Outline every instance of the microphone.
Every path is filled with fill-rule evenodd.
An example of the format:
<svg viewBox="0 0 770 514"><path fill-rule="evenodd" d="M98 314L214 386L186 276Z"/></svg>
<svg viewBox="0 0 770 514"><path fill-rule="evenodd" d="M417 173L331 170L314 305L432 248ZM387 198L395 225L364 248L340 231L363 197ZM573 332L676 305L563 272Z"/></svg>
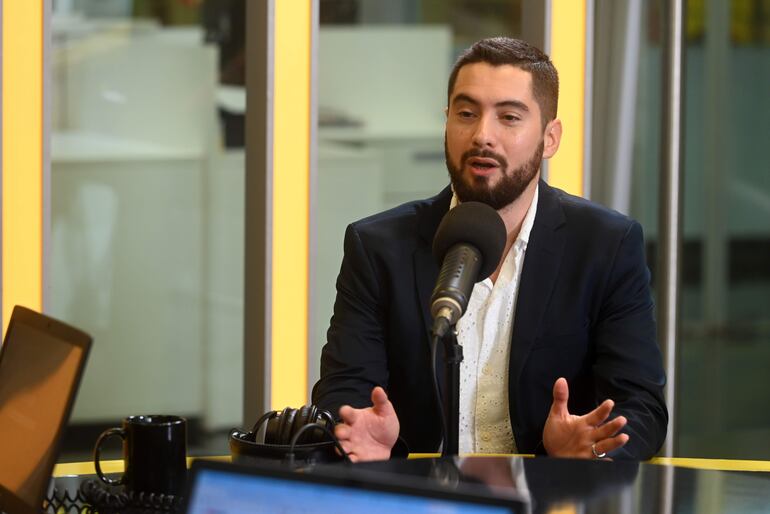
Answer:
<svg viewBox="0 0 770 514"><path fill-rule="evenodd" d="M440 268L440 273L431 297L431 315L433 319L433 335L442 338L451 326L455 324L465 312L474 284L487 278L496 268L502 255L506 240L506 229L501 217L491 206L478 202L465 202L450 210L441 221L433 241L433 254Z"/></svg>

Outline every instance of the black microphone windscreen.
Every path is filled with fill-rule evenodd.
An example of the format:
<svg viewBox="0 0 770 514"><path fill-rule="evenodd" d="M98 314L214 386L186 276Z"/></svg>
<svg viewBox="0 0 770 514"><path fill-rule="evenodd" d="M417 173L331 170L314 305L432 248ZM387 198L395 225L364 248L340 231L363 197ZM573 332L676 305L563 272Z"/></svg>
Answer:
<svg viewBox="0 0 770 514"><path fill-rule="evenodd" d="M440 223L433 242L433 254L440 268L448 250L458 243L473 245L482 255L482 263L477 282L486 279L496 268L502 255L506 240L506 231L504 223L499 215L491 206L478 202L465 202L449 210Z"/></svg>

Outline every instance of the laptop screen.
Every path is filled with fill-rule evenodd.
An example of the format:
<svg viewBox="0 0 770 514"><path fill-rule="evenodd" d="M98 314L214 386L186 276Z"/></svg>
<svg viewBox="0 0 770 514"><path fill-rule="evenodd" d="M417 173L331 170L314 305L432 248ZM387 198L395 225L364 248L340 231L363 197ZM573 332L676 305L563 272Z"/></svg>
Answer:
<svg viewBox="0 0 770 514"><path fill-rule="evenodd" d="M56 455L59 435L68 418L71 401L77 387L88 345L81 342L76 343L60 337L77 331L61 330L65 326L26 310L37 322L28 324L15 311L0 353L0 491L8 491L26 505L40 509L42 505L42 495L48 483Z"/></svg>
<svg viewBox="0 0 770 514"><path fill-rule="evenodd" d="M385 491L364 489L348 485L323 483L242 473L218 469L203 468L197 470L196 480L189 500L187 514L280 513L290 514L301 513L357 513L376 514L397 512L401 514L425 513L438 514L511 514L511 509L501 506L477 504L469 500L459 499L437 498Z"/></svg>

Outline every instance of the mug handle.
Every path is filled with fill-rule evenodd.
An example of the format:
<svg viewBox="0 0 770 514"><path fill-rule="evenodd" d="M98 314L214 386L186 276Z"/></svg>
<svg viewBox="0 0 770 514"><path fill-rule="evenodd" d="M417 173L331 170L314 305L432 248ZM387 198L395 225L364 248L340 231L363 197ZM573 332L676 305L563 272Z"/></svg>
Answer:
<svg viewBox="0 0 770 514"><path fill-rule="evenodd" d="M104 431L97 439L94 450L94 459L95 469L100 479L109 485L117 486L119 485L123 485L125 481L125 473L117 480L107 477L102 471L100 463L101 451L101 446L104 440L109 437L115 435L121 437L121 439L125 440L125 431L121 428L111 428Z"/></svg>

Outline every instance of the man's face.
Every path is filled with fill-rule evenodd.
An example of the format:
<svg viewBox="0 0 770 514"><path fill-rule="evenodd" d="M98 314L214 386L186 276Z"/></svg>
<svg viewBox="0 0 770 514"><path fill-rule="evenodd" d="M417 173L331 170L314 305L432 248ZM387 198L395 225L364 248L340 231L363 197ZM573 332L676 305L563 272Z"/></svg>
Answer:
<svg viewBox="0 0 770 514"><path fill-rule="evenodd" d="M544 140L540 109L532 93L530 73L510 65L494 66L482 62L463 66L458 73L447 111L445 142L446 163L454 190L460 201L481 201L498 210L515 201L538 174L544 151ZM553 154L549 145L547 158Z"/></svg>

